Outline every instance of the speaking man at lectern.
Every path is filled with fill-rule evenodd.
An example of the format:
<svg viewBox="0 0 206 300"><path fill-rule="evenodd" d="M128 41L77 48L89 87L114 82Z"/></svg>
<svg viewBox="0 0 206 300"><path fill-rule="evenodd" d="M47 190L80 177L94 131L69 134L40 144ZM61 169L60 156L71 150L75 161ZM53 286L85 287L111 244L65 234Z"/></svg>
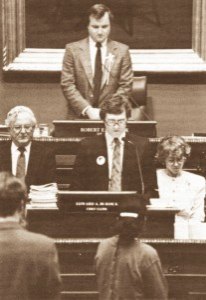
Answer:
<svg viewBox="0 0 206 300"><path fill-rule="evenodd" d="M65 97L68 103L68 112L69 118L77 118L100 119L99 113L99 109L106 99L115 93L130 96L132 88L133 76L131 61L128 46L118 42L109 39L111 28L111 24L112 14L109 8L102 4L96 4L89 9L88 18L88 37L82 40L66 45L66 49L63 62L61 81L61 86Z"/></svg>
<svg viewBox="0 0 206 300"><path fill-rule="evenodd" d="M115 95L103 103L100 112L101 118L104 122L106 133L89 138L85 138L82 142L77 155L75 163L73 181L71 185L71 190L100 191L137 191L143 194L148 191L155 190L157 186L155 173L155 169L153 165L153 156L148 139L143 137L132 135L126 132L126 128L127 120L130 115L131 110L126 97L122 95Z"/></svg>

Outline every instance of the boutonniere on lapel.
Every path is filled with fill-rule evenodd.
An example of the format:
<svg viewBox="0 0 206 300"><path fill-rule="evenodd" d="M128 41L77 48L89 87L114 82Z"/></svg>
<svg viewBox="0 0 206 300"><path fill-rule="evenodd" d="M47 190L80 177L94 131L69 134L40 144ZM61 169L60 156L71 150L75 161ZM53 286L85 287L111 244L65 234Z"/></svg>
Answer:
<svg viewBox="0 0 206 300"><path fill-rule="evenodd" d="M105 79L107 86L109 83L109 78L111 70L112 67L114 62L115 56L111 53L110 53L106 56L104 65L105 75L106 81Z"/></svg>
<svg viewBox="0 0 206 300"><path fill-rule="evenodd" d="M103 156L98 156L96 160L97 165L100 165L101 166L105 164L106 160L107 159Z"/></svg>

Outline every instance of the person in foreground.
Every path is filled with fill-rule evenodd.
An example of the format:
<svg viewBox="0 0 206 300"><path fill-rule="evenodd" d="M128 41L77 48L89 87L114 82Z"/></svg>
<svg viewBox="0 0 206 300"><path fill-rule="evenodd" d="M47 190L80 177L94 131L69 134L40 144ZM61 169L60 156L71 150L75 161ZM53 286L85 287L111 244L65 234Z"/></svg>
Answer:
<svg viewBox="0 0 206 300"><path fill-rule="evenodd" d="M205 178L202 176L188 172L183 170L184 165L191 152L191 148L181 136L167 136L162 139L158 145L157 152L157 160L162 163L165 169L157 169L157 179L160 198L164 201L166 206L178 207L180 211L176 216L175 221L188 221L203 222L205 217L204 210L204 200L206 192L205 186L206 188Z"/></svg>
<svg viewBox="0 0 206 300"><path fill-rule="evenodd" d="M153 156L148 139L144 137L137 136L127 133L126 127L128 118L131 112L129 104L126 97L122 95L115 95L103 103L100 111L100 115L105 127L105 133L89 138L83 140L79 148L74 167L73 182L71 186L71 190L100 191L137 191L143 194L149 191L154 191L157 186L156 179L156 175L153 162Z"/></svg>
<svg viewBox="0 0 206 300"><path fill-rule="evenodd" d="M157 251L152 247L140 241L139 237L144 221L144 215L145 207L138 207L137 201L135 198L132 202L130 198L130 203L125 204L120 210L119 219L117 225L117 235L110 238L105 239L99 244L95 258L95 266L97 279L97 283L99 295L99 300L117 300L121 299L128 300L151 299L167 299L167 283L163 274L160 260Z"/></svg>
<svg viewBox="0 0 206 300"><path fill-rule="evenodd" d="M53 300L60 299L60 278L57 252L53 240L45 236L27 231L20 224L21 215L24 213L26 196L26 186L21 180L6 172L0 172L0 279L0 299L9 300Z"/></svg>
<svg viewBox="0 0 206 300"><path fill-rule="evenodd" d="M37 122L35 117L33 113L30 108L23 106L16 106L9 111L7 115L6 124L9 128L9 132L11 137L11 141L7 141L1 144L0 151L0 171L6 171L10 172L17 177L25 181L29 190L30 185L39 185L48 183L55 182L55 157L53 152L45 148L41 142L33 141L33 135L35 127Z"/></svg>
<svg viewBox="0 0 206 300"><path fill-rule="evenodd" d="M96 4L91 7L88 12L88 37L82 40L72 43L67 44L63 61L63 65L61 79L61 86L65 97L68 103L69 113L68 111L69 118L77 118L100 119L99 113L99 109L107 98L112 96L114 93L118 94L122 94L130 97L132 89L133 75L131 61L128 46L118 42L109 39L111 28L112 13L109 8L102 4Z"/></svg>

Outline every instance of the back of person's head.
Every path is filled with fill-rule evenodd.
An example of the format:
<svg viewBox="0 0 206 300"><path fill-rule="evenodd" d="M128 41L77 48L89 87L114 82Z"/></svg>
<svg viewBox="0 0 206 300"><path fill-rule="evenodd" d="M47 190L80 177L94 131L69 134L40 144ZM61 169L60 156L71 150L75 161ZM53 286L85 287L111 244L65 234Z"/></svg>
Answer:
<svg viewBox="0 0 206 300"><path fill-rule="evenodd" d="M100 111L100 118L103 120L105 120L106 114L113 114L118 115L124 112L125 110L126 114L126 117L129 118L131 114L131 107L130 105L127 97L123 95L114 94L111 98L106 99L101 106Z"/></svg>
<svg viewBox="0 0 206 300"><path fill-rule="evenodd" d="M5 123L8 127L12 127L13 123L14 124L17 119L19 115L23 115L27 116L30 121L30 122L34 127L37 123L37 121L35 116L33 112L29 107L23 106L16 106L10 110L7 115L7 117L5 121Z"/></svg>
<svg viewBox="0 0 206 300"><path fill-rule="evenodd" d="M166 159L170 156L175 157L184 157L185 159L189 156L191 151L191 147L186 143L183 137L179 136L166 136L162 138L157 147L157 152L156 157L159 162L163 164L164 164Z"/></svg>
<svg viewBox="0 0 206 300"><path fill-rule="evenodd" d="M22 201L26 201L26 187L24 183L19 179L7 172L0 172L0 216L3 217L13 216L16 212L20 210L22 205Z"/></svg>
<svg viewBox="0 0 206 300"><path fill-rule="evenodd" d="M146 207L144 199L139 195L135 196L128 196L128 199L125 199L125 203L120 203L119 208L119 215L116 226L116 232L119 236L120 241L127 243L128 243L133 240L141 234L145 222L146 208Z"/></svg>
<svg viewBox="0 0 206 300"><path fill-rule="evenodd" d="M109 15L110 21L112 21L113 17L113 15L111 11L106 5L102 4L96 4L92 6L91 6L88 11L88 23L89 21L89 17L92 17L96 19L101 19L104 15L106 13L110 14Z"/></svg>

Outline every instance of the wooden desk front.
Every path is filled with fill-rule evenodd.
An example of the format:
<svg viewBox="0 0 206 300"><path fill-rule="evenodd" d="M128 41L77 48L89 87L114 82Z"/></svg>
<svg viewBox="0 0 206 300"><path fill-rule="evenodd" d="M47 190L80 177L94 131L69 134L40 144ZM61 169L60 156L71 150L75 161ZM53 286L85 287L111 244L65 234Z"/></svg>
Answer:
<svg viewBox="0 0 206 300"><path fill-rule="evenodd" d="M169 285L169 299L174 300L192 300L196 299L201 300L206 299L206 254L206 241L196 240L153 239L141 239L142 241L147 243L154 247L158 252L162 263L163 269ZM94 258L97 246L101 239L56 239L56 244L58 249L62 274L63 286L63 299L90 300L94 299L97 300L98 297L94 272Z"/></svg>
<svg viewBox="0 0 206 300"><path fill-rule="evenodd" d="M40 209L28 209L28 215L29 229L33 231L45 233L55 237L56 244L58 249L63 286L62 299L72 300L74 299L83 300L98 299L95 277L93 267L94 257L98 243L102 240L101 234L106 237L112 234L109 229L109 223L111 226L111 215L102 222L102 216L97 215L98 222L94 222L88 217L78 215L63 214L57 209L46 210ZM159 238L141 238L141 240L153 246L158 252L162 261L163 269L169 284L170 299L194 299L195 296L199 297L201 293L201 297L195 299L206 299L206 269L206 241L196 240L175 240L172 238ZM102 234L100 223L104 226L104 234ZM89 235L84 233L91 230ZM113 222L115 216L113 214Z"/></svg>

